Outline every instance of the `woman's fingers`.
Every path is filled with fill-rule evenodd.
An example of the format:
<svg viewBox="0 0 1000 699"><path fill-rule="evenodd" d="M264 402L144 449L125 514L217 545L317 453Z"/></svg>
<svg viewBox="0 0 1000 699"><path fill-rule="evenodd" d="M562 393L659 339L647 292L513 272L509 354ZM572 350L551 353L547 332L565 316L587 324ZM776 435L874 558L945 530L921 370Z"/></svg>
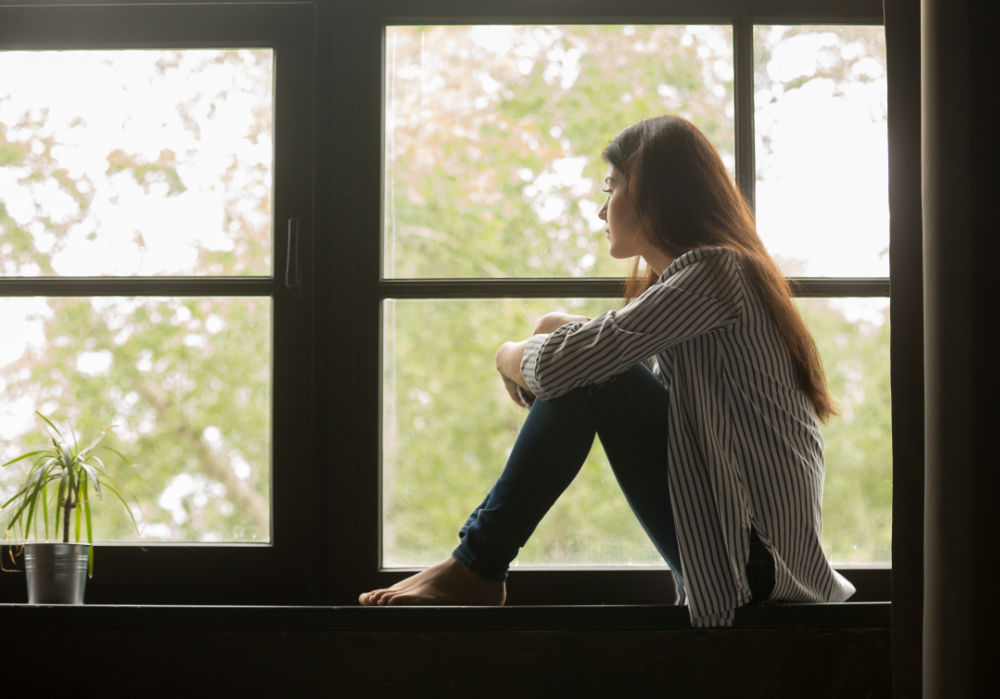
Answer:
<svg viewBox="0 0 1000 699"><path fill-rule="evenodd" d="M501 374L504 386L512 400L518 405L522 407L527 407L523 401L519 392L517 384L507 377Z"/></svg>

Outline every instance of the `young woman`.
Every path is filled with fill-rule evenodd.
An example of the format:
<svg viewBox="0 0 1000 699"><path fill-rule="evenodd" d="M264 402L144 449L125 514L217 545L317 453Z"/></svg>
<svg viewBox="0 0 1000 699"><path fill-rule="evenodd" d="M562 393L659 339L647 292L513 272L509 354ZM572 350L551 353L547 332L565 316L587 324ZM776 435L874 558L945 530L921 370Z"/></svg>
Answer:
<svg viewBox="0 0 1000 699"><path fill-rule="evenodd" d="M459 532L460 542L450 558L391 587L359 595L363 605L432 604L503 604L508 566L552 504L575 477L597 435L633 511L675 575L680 602L686 602L694 626L729 625L738 606L766 600L841 601L853 595L854 587L831 568L821 548L821 501L824 475L823 444L818 422L834 413L817 349L793 303L787 283L757 235L751 211L706 137L683 118L667 116L647 119L624 130L605 148L607 199L599 214L605 222L612 257L637 259L625 293L630 303L591 319L553 314L544 317L529 340L503 343L497 354L497 367L513 400L531 407L506 466L494 487ZM639 260L644 260L649 274L639 275Z"/></svg>

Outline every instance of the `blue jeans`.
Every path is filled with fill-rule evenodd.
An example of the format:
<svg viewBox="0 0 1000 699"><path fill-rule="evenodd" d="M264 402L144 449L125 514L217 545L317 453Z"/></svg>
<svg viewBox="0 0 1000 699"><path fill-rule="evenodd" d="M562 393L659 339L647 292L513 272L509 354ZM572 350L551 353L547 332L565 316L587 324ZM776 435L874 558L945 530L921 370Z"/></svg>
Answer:
<svg viewBox="0 0 1000 699"><path fill-rule="evenodd" d="M645 365L640 364L602 384L581 387L553 400L536 399L523 425L502 474L479 507L475 509L459 532L460 542L452 556L483 578L505 582L509 565L549 509L577 475L592 446L595 435L600 439L616 478L633 512L676 578L679 590L684 584L668 483L667 462L669 391ZM774 562L755 531L751 530L747 574L754 600L766 599L774 585Z"/></svg>
<svg viewBox="0 0 1000 699"><path fill-rule="evenodd" d="M508 567L548 510L577 475L593 444L595 434L600 440L625 498L659 552L680 582L681 568L667 478L667 443L669 392L653 373L641 364L599 385L583 386L553 400L535 400L522 427L503 472L480 506L475 509L459 532L461 541L452 556L483 578L506 581Z"/></svg>

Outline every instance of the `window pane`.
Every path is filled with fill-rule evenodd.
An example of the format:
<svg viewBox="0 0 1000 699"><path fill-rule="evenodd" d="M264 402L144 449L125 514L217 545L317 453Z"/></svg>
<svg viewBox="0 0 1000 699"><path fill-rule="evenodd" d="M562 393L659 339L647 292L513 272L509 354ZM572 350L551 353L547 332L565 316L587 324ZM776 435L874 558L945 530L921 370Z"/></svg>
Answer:
<svg viewBox="0 0 1000 699"><path fill-rule="evenodd" d="M385 277L621 276L625 268L608 256L603 223L596 217L604 196L600 190L606 168L599 154L617 132L640 119L671 112L693 119L719 149L732 171L734 160L732 37L730 27L688 26L486 26L404 27L386 29L384 269Z"/></svg>
<svg viewBox="0 0 1000 699"><path fill-rule="evenodd" d="M816 338L839 414L831 418L823 428L826 460L823 542L825 551L837 563L888 563L891 559L892 464L891 429L889 302L886 298L855 299L799 299L799 308Z"/></svg>
<svg viewBox="0 0 1000 699"><path fill-rule="evenodd" d="M889 276L889 238L885 47L883 27L857 26L844 27L764 26L755 28L756 211L760 235L787 275L830 276Z"/></svg>
<svg viewBox="0 0 1000 699"><path fill-rule="evenodd" d="M83 440L114 423L108 444L126 455L135 466L114 469L117 479L137 499L142 541L265 542L270 538L271 369L269 351L271 332L271 300L267 298L34 298L4 300L0 310L5 339L0 340L0 459L4 461L39 445L43 425L32 413L37 409L62 427L72 427ZM120 505L110 500L94 509L95 539L106 541L135 540L135 533ZM15 479L24 472L13 465L0 471L0 495L12 493Z"/></svg>
<svg viewBox="0 0 1000 699"><path fill-rule="evenodd" d="M495 350L503 340L525 336L539 316L554 309L590 316L617 305L613 300L389 300L384 303L382 475L383 565L418 566L437 562L457 544L457 530L500 474L525 413L508 399L494 368ZM891 443L887 299L809 299L798 302L818 342L840 413L825 425L827 468L824 508L824 548L836 562L870 563L889 561L891 534ZM622 497L598 443L577 479L543 521L517 561L521 565L612 565L663 564Z"/></svg>
<svg viewBox="0 0 1000 699"><path fill-rule="evenodd" d="M161 50L0 52L0 274L7 276L270 275L273 140L273 58L271 49L253 50Z"/></svg>
<svg viewBox="0 0 1000 699"><path fill-rule="evenodd" d="M543 313L560 308L570 313L594 315L615 304L606 300L494 300L385 301L384 309L382 488L383 564L387 566L414 566L435 563L455 548L458 529L499 476L526 412L511 402L497 377L494 361L496 349L506 339L524 336ZM594 564L603 565L658 564L662 561L629 509L598 444L575 481L544 519L518 559L517 564Z"/></svg>

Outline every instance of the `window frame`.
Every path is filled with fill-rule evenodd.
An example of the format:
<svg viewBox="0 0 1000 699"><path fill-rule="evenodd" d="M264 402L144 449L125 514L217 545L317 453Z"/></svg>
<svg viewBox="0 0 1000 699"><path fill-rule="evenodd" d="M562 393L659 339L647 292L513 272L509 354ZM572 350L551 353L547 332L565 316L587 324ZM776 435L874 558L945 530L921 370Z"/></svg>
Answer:
<svg viewBox="0 0 1000 699"><path fill-rule="evenodd" d="M274 134L272 268L269 275L230 277L0 277L0 298L21 296L246 297L271 300L271 541L261 544L129 543L96 544L96 575L87 588L88 602L143 603L232 603L303 602L315 600L320 586L312 561L316 558L314 538L310 536L316 514L311 479L315 437L311 417L317 405L311 357L315 349L313 281L314 237L314 129L315 7L313 3L276 2L241 6L211 3L161 5L141 4L0 6L0 50L270 48L274 53ZM24 599L23 576L0 574L0 601ZM299 219L296 245L289 246L288 219ZM286 270L301 272L299 285L286 283Z"/></svg>
<svg viewBox="0 0 1000 699"><path fill-rule="evenodd" d="M285 155L275 154L275 177L289 171L300 183L284 201L276 186L273 277L237 283L262 284L284 305L275 309L273 504L274 537L271 546L130 544L99 547L97 576L88 583L87 601L135 604L356 604L358 591L398 581L406 571L380 569L380 309L382 298L534 296L618 297L619 280L476 280L461 287L438 280L382 280L381 273L383 41L385 25L415 23L721 23L734 25L734 50L751 56L753 24L883 24L882 0L574 0L475 0L474 4L439 0L272 0L265 2L193 0L166 5L149 0L35 0L0 0L0 48L142 48L169 43L176 48L216 47L221 40L302 53L293 66L276 59L278 98L304 127L275 142L297 144ZM911 483L893 491L893 515L920 507L922 495L911 484L923 467L918 428L922 423L921 235L916 197L905 165L919 157L908 138L912 115L896 111L901 88L892 81L906 77L901 45L887 42L890 101L891 279L815 279L795 281L800 296L891 296L894 483ZM650 603L670 599L672 580L666 570L519 570L511 573L512 604ZM71 280L0 279L0 300L11 295L129 294L128 280L87 278ZM280 276L287 258L281 220L287 209L301 219L302 296L293 301ZM892 569L887 567L842 568L859 589L853 600L889 600ZM747 104L735 103L738 142L752 151L736 154L739 183L753 182L752 140L741 136L753 118L752 89ZM150 281L146 293L203 295L218 293L218 287L187 279ZM24 600L23 577L0 574L0 601ZM912 548L915 534L896 527L893 538ZM735 81L753 79L751 61ZM64 284L77 287L56 294Z"/></svg>
<svg viewBox="0 0 1000 699"><path fill-rule="evenodd" d="M883 25L882 3L875 0L823 1L805 5L787 0L675 0L667 3L648 0L624 0L613 5L585 0L566 7L554 0L506 2L488 0L457 7L445 0L373 0L360 11L359 46L359 86L383 86L385 27L396 25L531 24L729 24L733 30L735 157L736 181L753 205L756 175L754 152L753 28L757 25ZM355 570L358 590L390 585L414 570L381 567L381 355L381 306L386 299L571 297L576 298L620 298L622 280L602 278L417 279L384 277L381 252L383 239L382 214L384 106L382 90L365 89L359 94L360 124L358 143L359 180L357 257L359 280L358 332L360 385L380 387L373 397L364 390L359 394L360 421L356 453L362 455L355 473ZM511 601L516 604L670 602L673 592L673 577L664 569L625 567L575 568L531 566L510 571ZM890 277L791 277L793 292L797 297L885 297L892 303ZM857 586L856 601L889 600L891 565L843 565L837 569Z"/></svg>

